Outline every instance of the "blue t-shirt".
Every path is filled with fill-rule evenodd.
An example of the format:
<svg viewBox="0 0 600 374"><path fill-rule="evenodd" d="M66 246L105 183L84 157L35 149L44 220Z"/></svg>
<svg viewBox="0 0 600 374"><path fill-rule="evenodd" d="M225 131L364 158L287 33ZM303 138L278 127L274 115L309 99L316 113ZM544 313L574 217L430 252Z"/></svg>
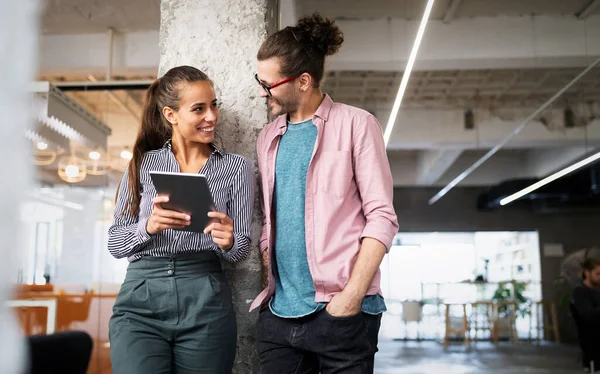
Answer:
<svg viewBox="0 0 600 374"><path fill-rule="evenodd" d="M273 252L275 257L275 293L270 303L270 307L273 313L281 317L294 318L308 315L325 308L326 304L314 302L316 292L307 259L305 225L306 176L317 135L317 129L311 120L298 123L288 123L287 130L280 140L276 161L274 194L275 224L275 243ZM384 312L386 308L383 298L379 295L366 296L362 305L362 311L372 314L378 314Z"/></svg>

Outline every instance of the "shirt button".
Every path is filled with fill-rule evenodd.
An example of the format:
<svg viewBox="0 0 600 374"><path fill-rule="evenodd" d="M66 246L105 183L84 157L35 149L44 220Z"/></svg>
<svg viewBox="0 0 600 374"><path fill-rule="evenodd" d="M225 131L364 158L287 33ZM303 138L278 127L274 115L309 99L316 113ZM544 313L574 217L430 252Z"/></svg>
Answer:
<svg viewBox="0 0 600 374"><path fill-rule="evenodd" d="M173 270L169 270L166 272L170 275L174 274L173 273Z"/></svg>

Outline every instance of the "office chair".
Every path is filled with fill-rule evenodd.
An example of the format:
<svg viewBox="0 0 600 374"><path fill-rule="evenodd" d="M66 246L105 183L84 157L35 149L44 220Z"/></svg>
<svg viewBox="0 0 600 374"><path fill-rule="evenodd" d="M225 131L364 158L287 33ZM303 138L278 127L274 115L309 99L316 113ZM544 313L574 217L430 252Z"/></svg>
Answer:
<svg viewBox="0 0 600 374"><path fill-rule="evenodd" d="M87 333L79 331L69 331L46 335L32 336L28 338L30 354L29 371L30 374L86 374L92 353L93 343L91 337Z"/></svg>

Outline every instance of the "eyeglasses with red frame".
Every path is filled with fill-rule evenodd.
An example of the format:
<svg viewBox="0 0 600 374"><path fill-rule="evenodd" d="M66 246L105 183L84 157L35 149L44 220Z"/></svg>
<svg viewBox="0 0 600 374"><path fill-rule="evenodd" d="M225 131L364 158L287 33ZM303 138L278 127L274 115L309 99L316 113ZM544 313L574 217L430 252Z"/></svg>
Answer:
<svg viewBox="0 0 600 374"><path fill-rule="evenodd" d="M258 83L267 93L270 98L272 96L271 89L275 88L286 83L288 83L296 79L297 77L298 76L293 76L271 85L270 86L265 84L259 79L257 74L255 74L255 78Z"/></svg>

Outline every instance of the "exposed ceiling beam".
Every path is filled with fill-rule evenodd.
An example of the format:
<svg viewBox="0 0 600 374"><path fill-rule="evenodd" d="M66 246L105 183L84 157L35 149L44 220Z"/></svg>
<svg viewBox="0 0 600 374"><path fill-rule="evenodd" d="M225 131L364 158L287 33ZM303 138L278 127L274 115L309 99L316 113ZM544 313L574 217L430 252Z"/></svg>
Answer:
<svg viewBox="0 0 600 374"><path fill-rule="evenodd" d="M89 75L104 77L106 69L105 67L54 67L40 68L38 71L38 77L78 77L83 79ZM113 80L117 80L115 78L131 80L136 79L143 79L145 78L154 80L157 76L158 67L125 67L113 66L112 71Z"/></svg>
<svg viewBox="0 0 600 374"><path fill-rule="evenodd" d="M478 101L478 97L481 89L486 87L488 83L491 79L493 75L493 70L488 70L486 74L481 80L473 89L473 90L468 96L467 101L472 101L470 100L476 99L473 101L477 102Z"/></svg>
<svg viewBox="0 0 600 374"><path fill-rule="evenodd" d="M131 108L131 106L127 105L127 103L119 98L115 93L111 91L107 91L107 93L110 99L114 102L120 107L131 115L136 121L140 121L141 119L141 111L137 111ZM91 75L87 77L91 81L98 84L98 80L93 76ZM127 93L125 97L128 97Z"/></svg>
<svg viewBox="0 0 600 374"><path fill-rule="evenodd" d="M82 95L82 91L73 91L75 92L71 92L67 95L74 99L84 107L89 110L97 117L100 119L102 116L102 114L98 107L98 103L91 103L83 93Z"/></svg>
<svg viewBox="0 0 600 374"><path fill-rule="evenodd" d="M581 20L585 19L593 13L596 8L600 5L600 0L590 0L582 9L577 12L576 13L577 18Z"/></svg>
<svg viewBox="0 0 600 374"><path fill-rule="evenodd" d="M588 146L579 146L575 147L568 147L546 148L531 150L529 152L526 161L526 166L529 170L528 173L534 177L539 178L543 178L562 169L571 164L572 164L581 159L589 152Z"/></svg>
<svg viewBox="0 0 600 374"><path fill-rule="evenodd" d="M363 79L362 84L361 90L361 94L360 101L361 107L364 107L365 101L366 95L367 97L368 78L366 75L361 79Z"/></svg>
<svg viewBox="0 0 600 374"><path fill-rule="evenodd" d="M113 90L115 91L110 91L115 97L121 101L130 108L133 112L142 114L143 108L142 104L132 95L131 91L127 90Z"/></svg>
<svg viewBox="0 0 600 374"><path fill-rule="evenodd" d="M443 176L459 157L463 151L462 149L436 149L432 150L425 150L420 152L418 161L417 184L422 185L432 185L438 181Z"/></svg>
<svg viewBox="0 0 600 374"><path fill-rule="evenodd" d="M576 77L568 83L547 101L522 122L498 144L490 150L476 162L466 169L443 188L429 200L429 205L432 205L448 193L448 192L496 153L509 141L515 136L519 134L526 126L536 118L573 85L577 82L600 63L600 58L599 58L593 62Z"/></svg>
<svg viewBox="0 0 600 374"><path fill-rule="evenodd" d="M507 82L504 88L494 97L494 101L501 102L504 95L506 95L521 78L524 74L526 70L518 70L513 73L513 77L509 80Z"/></svg>
<svg viewBox="0 0 600 374"><path fill-rule="evenodd" d="M432 77L433 73L432 71L427 71L424 76L421 76L417 86L415 87L414 96L415 99L418 99L420 94L422 93L423 89L430 85L430 78Z"/></svg>
<svg viewBox="0 0 600 374"><path fill-rule="evenodd" d="M30 88L30 92L34 94L32 101L32 108L33 114L40 123L54 132L67 139L92 148L98 147L106 149L107 138L111 133L111 129L85 108L74 100L48 82L34 82ZM44 136L43 131L40 135Z"/></svg>
<svg viewBox="0 0 600 374"><path fill-rule="evenodd" d="M456 13L461 4L462 0L451 0L451 1L445 14L444 13L443 21L445 24L449 23L453 20Z"/></svg>
<svg viewBox="0 0 600 374"><path fill-rule="evenodd" d="M96 91L101 90L101 91L124 90L147 90L154 81L155 80L114 80L110 81L72 81L52 82L55 86L63 91ZM94 75L88 75L88 77Z"/></svg>

